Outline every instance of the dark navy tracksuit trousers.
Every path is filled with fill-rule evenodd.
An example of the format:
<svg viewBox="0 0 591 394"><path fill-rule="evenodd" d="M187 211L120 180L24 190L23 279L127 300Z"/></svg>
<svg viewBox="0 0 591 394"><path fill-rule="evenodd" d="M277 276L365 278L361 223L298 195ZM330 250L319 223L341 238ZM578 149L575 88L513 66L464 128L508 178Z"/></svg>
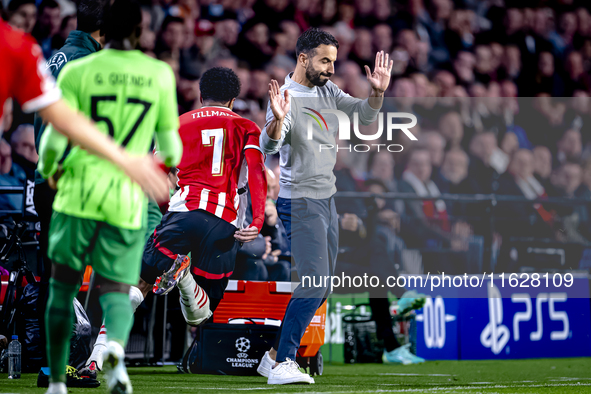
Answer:
<svg viewBox="0 0 591 394"><path fill-rule="evenodd" d="M287 307L275 345L277 352L276 361L282 362L289 358L294 361L302 338L316 311L322 304L330 292L331 277L334 273L338 248L338 220L334 198L324 199L313 199L307 198L289 199L279 198L277 202L277 211L286 231L293 259L301 282L294 291ZM311 287L306 279L306 287L302 286L304 277L309 277L312 284L317 285ZM326 282L324 277L328 277L327 286L317 286Z"/></svg>

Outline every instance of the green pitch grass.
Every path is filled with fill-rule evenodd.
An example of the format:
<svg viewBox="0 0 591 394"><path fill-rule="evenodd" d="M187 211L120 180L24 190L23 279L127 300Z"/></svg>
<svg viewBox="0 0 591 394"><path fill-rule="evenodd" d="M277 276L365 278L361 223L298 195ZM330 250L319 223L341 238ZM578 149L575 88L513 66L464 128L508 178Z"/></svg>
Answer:
<svg viewBox="0 0 591 394"><path fill-rule="evenodd" d="M129 368L135 394L151 393L234 393L238 391L254 390L258 392L281 393L369 393L377 392L392 393L577 393L591 393L591 358L577 358L575 359L550 359L495 361L435 361L413 366L397 366L374 364L342 365L326 365L323 376L315 376L316 384L308 386L299 385L277 386L269 386L263 377L248 377L201 375L177 375L175 367L160 367ZM7 375L0 376L0 393L44 393L45 389L36 388L36 375L30 374L23 375L22 379L13 381L7 379ZM88 394L105 392L105 386L95 389L68 389L71 394L84 393Z"/></svg>

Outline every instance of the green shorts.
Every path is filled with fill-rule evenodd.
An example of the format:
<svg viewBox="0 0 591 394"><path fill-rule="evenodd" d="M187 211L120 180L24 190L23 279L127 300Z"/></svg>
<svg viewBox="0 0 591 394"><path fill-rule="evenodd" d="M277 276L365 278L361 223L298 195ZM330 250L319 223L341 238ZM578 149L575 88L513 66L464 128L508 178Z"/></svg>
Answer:
<svg viewBox="0 0 591 394"><path fill-rule="evenodd" d="M136 230L123 229L104 222L76 217L53 211L49 235L48 255L54 263L63 264L76 271L80 272L84 270L87 265L91 265L96 273L107 279L117 282L133 285L138 283L142 257L145 243L146 227Z"/></svg>

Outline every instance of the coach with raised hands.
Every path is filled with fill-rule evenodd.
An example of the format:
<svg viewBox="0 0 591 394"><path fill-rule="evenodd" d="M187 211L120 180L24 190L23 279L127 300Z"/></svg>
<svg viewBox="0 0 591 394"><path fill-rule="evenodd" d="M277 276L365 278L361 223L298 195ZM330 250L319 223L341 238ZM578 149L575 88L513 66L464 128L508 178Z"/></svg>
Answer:
<svg viewBox="0 0 591 394"><path fill-rule="evenodd" d="M367 77L372 89L369 98L364 100L351 97L329 80L334 73L334 64L337 58L338 42L330 33L314 28L304 32L297 41L297 63L295 71L286 76L284 85L280 88L276 80L270 83L270 98L266 118L266 125L261 135L261 148L268 154L280 153L281 176L277 210L286 230L299 278L309 277L314 286L303 286L303 282L297 286L287 307L278 337L273 348L265 354L258 369L259 373L268 378L268 384L315 383L310 376L301 372L294 360L302 337L317 310L330 293L330 277L334 272L338 250L338 220L333 196L336 192L335 179L333 171L336 160L336 150L319 150L320 145L337 146L336 137L338 130L337 117L321 110L340 110L352 119L357 112L359 123L366 125L374 122L382 105L384 93L389 84L392 63L383 51L377 53L374 71L365 65Z"/></svg>

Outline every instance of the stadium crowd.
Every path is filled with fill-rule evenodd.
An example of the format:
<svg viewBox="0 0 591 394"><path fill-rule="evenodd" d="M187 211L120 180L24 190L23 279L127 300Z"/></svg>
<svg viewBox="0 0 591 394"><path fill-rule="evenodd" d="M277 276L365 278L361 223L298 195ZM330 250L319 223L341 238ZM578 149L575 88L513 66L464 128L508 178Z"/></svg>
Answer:
<svg viewBox="0 0 591 394"><path fill-rule="evenodd" d="M591 135L586 129L591 122L589 95L591 91L591 14L587 2L572 0L538 1L468 0L222 0L144 0L141 45L143 52L171 64L176 76L179 114L199 107L199 77L210 66L228 66L240 77L242 89L233 111L264 126L269 80L281 81L295 68L295 48L298 35L313 25L332 33L339 41L338 60L331 81L353 97L365 97L370 88L362 66L372 67L376 51L385 50L394 61L393 74L383 112L407 111L416 114L420 122L412 130L419 140L411 143L404 135L394 137L405 149L397 154L385 151L363 154L341 149L335 171L339 191L406 192L422 197L436 197L443 193L515 195L530 199L558 197L591 199ZM342 238L354 234L343 243L366 245L367 227L387 233L389 247L399 251L409 247L423 251L423 264L428 264L430 252L437 250L438 260L447 253L451 262L460 255L469 261L474 240L482 237L498 248L511 237L531 237L588 246L591 241L591 221L585 204L563 205L515 203L500 203L494 213L498 218L495 229L489 225L490 205L454 201L340 200ZM76 26L76 3L69 0L2 0L3 16L11 25L34 35L47 58L53 56ZM0 146L0 185L22 185L27 176L32 177L37 157L34 146L33 119L9 101L5 105ZM287 253L282 237L268 233L261 258L275 260ZM270 195L277 195L278 160L268 157ZM21 196L0 196L0 206L5 209L20 209ZM271 203L268 208L268 228L274 228L277 219ZM268 278L259 268L245 269L257 278ZM392 260L401 253L389 251ZM281 278L289 267L280 268ZM375 125L363 130L371 133Z"/></svg>

